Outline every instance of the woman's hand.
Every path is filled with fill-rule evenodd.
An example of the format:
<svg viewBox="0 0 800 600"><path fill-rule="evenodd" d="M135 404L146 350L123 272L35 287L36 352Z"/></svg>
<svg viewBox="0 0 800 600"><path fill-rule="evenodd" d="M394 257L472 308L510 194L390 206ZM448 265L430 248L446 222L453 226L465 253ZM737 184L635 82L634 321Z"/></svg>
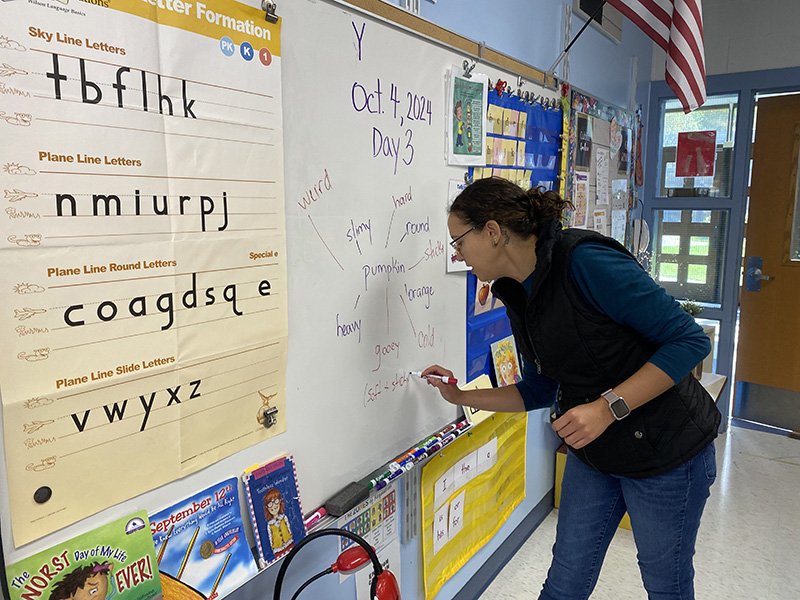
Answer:
<svg viewBox="0 0 800 600"><path fill-rule="evenodd" d="M463 393L455 384L447 384L436 378L426 378L427 383L437 388L443 398L449 403L457 405L462 405L460 399ZM450 377L454 377L453 372L438 365L432 365L424 370L420 375L424 378L428 375L436 375Z"/></svg>
<svg viewBox="0 0 800 600"><path fill-rule="evenodd" d="M577 449L582 448L599 437L615 420L607 402L603 397L595 401L574 407L553 422L552 427L561 438L571 447Z"/></svg>

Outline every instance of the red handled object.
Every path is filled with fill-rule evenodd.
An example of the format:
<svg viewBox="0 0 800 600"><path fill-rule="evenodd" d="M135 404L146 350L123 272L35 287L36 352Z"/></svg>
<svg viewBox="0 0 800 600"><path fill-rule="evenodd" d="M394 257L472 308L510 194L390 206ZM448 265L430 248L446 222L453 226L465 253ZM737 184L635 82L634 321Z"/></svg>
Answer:
<svg viewBox="0 0 800 600"><path fill-rule="evenodd" d="M400 600L400 594L399 585L393 573L388 570L384 570L376 577L376 581L374 597L379 600Z"/></svg>
<svg viewBox="0 0 800 600"><path fill-rule="evenodd" d="M349 574L358 570L371 560L369 555L365 549L356 544L342 552L338 557L336 563L330 566L334 573L341 572L339 573Z"/></svg>

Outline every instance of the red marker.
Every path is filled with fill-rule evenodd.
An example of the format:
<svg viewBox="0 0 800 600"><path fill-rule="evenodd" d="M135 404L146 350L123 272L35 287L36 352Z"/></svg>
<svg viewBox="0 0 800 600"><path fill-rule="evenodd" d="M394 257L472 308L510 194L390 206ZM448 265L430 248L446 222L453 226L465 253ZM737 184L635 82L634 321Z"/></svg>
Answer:
<svg viewBox="0 0 800 600"><path fill-rule="evenodd" d="M431 374L423 376L421 372L410 372L409 374L422 378L435 378L440 380L446 384L457 384L457 379L450 377Z"/></svg>

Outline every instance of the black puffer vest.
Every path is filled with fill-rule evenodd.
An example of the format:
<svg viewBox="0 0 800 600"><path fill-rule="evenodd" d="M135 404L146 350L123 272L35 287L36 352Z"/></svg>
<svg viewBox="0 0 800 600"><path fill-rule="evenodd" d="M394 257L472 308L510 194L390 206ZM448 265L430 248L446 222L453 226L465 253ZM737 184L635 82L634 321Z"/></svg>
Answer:
<svg viewBox="0 0 800 600"><path fill-rule="evenodd" d="M656 351L656 346L630 327L618 323L588 305L569 276L570 260L574 247L587 241L600 242L629 255L625 248L614 240L586 230L572 229L562 230L555 220L544 225L537 243L537 261L530 297L519 282L508 278L497 279L491 291L505 304L518 350L528 365L534 365L543 374L560 382L559 407L561 414L577 405L597 400L603 392L621 383L643 366ZM667 472L693 457L716 437L721 416L710 396L690 373L673 387L634 411L625 419L613 423L602 435L582 449L571 449L583 462L601 472L635 478L649 477Z"/></svg>

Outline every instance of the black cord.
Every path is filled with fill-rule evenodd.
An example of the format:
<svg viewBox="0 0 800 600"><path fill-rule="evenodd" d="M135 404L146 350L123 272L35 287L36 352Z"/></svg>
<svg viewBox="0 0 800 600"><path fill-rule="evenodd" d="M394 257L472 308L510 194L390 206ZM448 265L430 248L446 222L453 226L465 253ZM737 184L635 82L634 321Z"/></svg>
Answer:
<svg viewBox="0 0 800 600"><path fill-rule="evenodd" d="M283 580L286 572L291 561L303 546L317 538L328 535L334 535L347 538L357 543L365 549L373 564L374 573L373 584L373 589L377 581L377 577L383 573L383 568L374 550L364 539L357 535L346 530L334 528L327 528L310 533L296 544L282 562L276 580L273 600L279 600L281 592Z"/></svg>
<svg viewBox="0 0 800 600"><path fill-rule="evenodd" d="M568 45L563 52L565 55L570 49L583 32L590 24L601 11L607 0L602 0L598 6L593 14L589 17L584 25Z"/></svg>
<svg viewBox="0 0 800 600"><path fill-rule="evenodd" d="M315 581L326 575L334 572L332 568L329 568L317 574L302 584L295 594L293 595L291 600L295 600L303 590Z"/></svg>

